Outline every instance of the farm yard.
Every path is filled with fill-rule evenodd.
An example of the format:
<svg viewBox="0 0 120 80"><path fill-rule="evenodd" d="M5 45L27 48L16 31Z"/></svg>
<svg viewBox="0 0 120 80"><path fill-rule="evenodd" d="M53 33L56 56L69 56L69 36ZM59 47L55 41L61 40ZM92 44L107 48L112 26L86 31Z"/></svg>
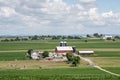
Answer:
<svg viewBox="0 0 120 80"><path fill-rule="evenodd" d="M120 78L120 77L115 76L102 71L95 68L87 64L88 63L81 60L79 65L76 67L70 67L70 64L68 64L65 62L46 61L42 60L29 60L26 56L27 51L28 49L32 49L36 50L45 51L54 52L56 46L58 46L61 40L35 40L31 41L23 41L5 42L0 42L0 80L42 80L119 80ZM120 41L109 41L98 39L87 39L87 42L85 42L85 39L69 39L65 41L69 42L68 43L68 45L76 46L77 52L80 50L91 50L95 51L95 52L94 56L84 56L84 57L89 59L101 67L107 70L115 73L120 74Z"/></svg>

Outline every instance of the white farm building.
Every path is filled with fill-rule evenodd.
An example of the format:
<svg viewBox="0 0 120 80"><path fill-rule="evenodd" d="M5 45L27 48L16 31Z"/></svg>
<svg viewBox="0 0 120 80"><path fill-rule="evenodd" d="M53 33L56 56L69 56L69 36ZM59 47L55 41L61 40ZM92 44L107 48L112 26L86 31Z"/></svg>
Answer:
<svg viewBox="0 0 120 80"><path fill-rule="evenodd" d="M82 56L89 55L94 55L94 51L79 51L78 54Z"/></svg>
<svg viewBox="0 0 120 80"><path fill-rule="evenodd" d="M109 40L113 39L113 36L104 36L103 39L105 40Z"/></svg>

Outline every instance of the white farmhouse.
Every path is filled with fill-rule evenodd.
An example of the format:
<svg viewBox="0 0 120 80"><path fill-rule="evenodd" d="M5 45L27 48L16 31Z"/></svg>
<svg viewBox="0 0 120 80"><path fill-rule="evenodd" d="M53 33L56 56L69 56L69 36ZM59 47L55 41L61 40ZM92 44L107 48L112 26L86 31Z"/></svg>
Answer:
<svg viewBox="0 0 120 80"><path fill-rule="evenodd" d="M113 39L113 36L104 36L103 39L105 40L109 40Z"/></svg>

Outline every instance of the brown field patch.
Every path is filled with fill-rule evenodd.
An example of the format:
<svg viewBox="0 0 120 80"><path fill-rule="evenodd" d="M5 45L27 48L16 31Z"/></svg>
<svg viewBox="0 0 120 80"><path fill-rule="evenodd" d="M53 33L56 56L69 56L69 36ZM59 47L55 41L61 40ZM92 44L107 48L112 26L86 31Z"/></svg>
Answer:
<svg viewBox="0 0 120 80"><path fill-rule="evenodd" d="M22 60L18 61L0 61L0 69L40 69L40 68L44 69L48 68L46 69L51 68L71 68L71 64L67 64L67 62L58 62L52 61L38 60L40 61L34 60ZM86 63L82 61L81 62L81 63L77 66L82 68L83 67L88 67L87 63Z"/></svg>
<svg viewBox="0 0 120 80"><path fill-rule="evenodd" d="M89 57L89 60L90 58L93 62L102 67L120 67L120 57Z"/></svg>

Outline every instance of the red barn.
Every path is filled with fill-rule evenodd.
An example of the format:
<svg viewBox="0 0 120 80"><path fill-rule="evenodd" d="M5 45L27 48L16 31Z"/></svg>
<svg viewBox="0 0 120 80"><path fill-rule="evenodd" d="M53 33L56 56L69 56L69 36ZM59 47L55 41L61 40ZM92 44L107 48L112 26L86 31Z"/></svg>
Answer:
<svg viewBox="0 0 120 80"><path fill-rule="evenodd" d="M69 46L60 46L55 48L55 52L58 54L66 55L66 53L71 53L72 55L73 51L73 47Z"/></svg>

